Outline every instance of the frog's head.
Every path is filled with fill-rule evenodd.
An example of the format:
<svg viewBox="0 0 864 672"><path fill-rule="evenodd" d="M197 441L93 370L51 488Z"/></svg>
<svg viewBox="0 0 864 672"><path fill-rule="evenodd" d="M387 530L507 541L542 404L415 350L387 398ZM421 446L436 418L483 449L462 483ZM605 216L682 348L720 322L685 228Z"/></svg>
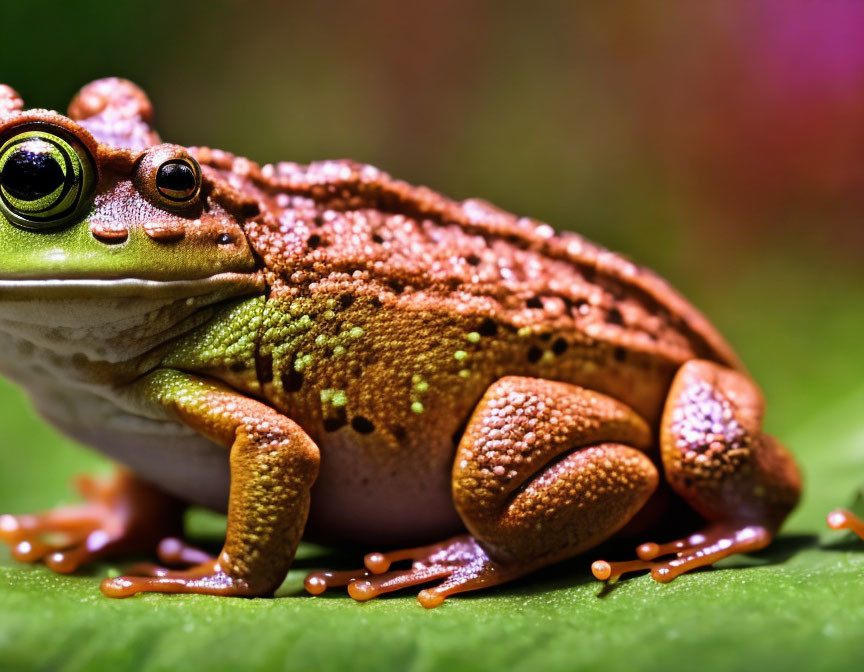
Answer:
<svg viewBox="0 0 864 672"><path fill-rule="evenodd" d="M20 97L11 89L0 84L0 294L20 286L49 294L61 287L103 285L121 293L146 284L249 282L255 275L256 263L242 229L244 220L257 214L255 204L232 190L230 185L201 167L186 147L162 143L151 126L152 108L144 92L126 80L106 79L88 85L72 100L67 117L47 110L24 110Z"/></svg>

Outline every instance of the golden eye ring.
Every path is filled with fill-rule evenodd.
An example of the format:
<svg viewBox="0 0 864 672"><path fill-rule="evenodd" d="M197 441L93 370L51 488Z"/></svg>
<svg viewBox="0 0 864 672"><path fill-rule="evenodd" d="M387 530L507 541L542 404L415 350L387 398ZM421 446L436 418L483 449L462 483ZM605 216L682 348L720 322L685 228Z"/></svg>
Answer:
<svg viewBox="0 0 864 672"><path fill-rule="evenodd" d="M170 201L178 203L185 203L194 199L197 195L201 185L201 172L198 163L190 157L170 159L159 166L156 172L155 182L156 188L160 195Z"/></svg>

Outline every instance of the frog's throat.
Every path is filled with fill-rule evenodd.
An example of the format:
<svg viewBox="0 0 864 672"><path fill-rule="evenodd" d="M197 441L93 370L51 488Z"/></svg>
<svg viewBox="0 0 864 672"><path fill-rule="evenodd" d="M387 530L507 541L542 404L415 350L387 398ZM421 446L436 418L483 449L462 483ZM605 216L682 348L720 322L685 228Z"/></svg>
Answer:
<svg viewBox="0 0 864 672"><path fill-rule="evenodd" d="M264 295L264 282L259 274L224 273L198 280L162 281L131 279L0 280L0 372L19 373L8 377L25 382L35 374L27 368L56 368L59 377L80 358L108 365L125 362L140 357L205 322L217 305L228 301ZM21 357L22 352L31 353L32 357Z"/></svg>

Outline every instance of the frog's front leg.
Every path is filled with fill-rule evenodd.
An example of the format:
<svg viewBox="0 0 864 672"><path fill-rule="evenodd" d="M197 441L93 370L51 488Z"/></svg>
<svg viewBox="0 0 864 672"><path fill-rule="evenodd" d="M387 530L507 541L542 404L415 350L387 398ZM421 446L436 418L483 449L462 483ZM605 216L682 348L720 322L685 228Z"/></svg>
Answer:
<svg viewBox="0 0 864 672"><path fill-rule="evenodd" d="M158 370L137 383L127 391L134 405L153 408L155 417L178 420L230 450L231 481L228 508L228 528L224 547L218 557L180 572L154 567L147 571L150 576L125 576L104 580L102 591L110 597L126 597L139 592L192 593L253 596L270 594L281 584L289 568L302 535L308 513L311 487L318 473L319 455L318 448L299 426L270 407L209 380L172 370Z"/></svg>
<svg viewBox="0 0 864 672"><path fill-rule="evenodd" d="M80 505L62 507L36 515L0 516L0 539L10 545L13 558L23 562L42 562L55 571L68 574L93 561L135 553L150 553L163 537L178 534L182 529L182 518L185 504L162 492L123 469L118 469L112 477L106 479L84 476L77 478L77 485L86 502Z"/></svg>
<svg viewBox="0 0 864 672"><path fill-rule="evenodd" d="M663 544L647 543L637 548L638 560L610 563L600 560L591 567L597 579L614 580L623 573L648 569L655 580L665 582L693 569L708 565L733 554L760 550L768 545L800 497L800 476L793 458L774 438L762 433L763 399L757 387L746 375L707 361L693 360L682 366L671 386L661 424L661 452L667 479L675 491L709 523L705 529L686 538ZM654 560L667 555L674 556L665 562Z"/></svg>
<svg viewBox="0 0 864 672"><path fill-rule="evenodd" d="M571 385L532 378L509 377L492 384L477 407L458 446L453 473L453 500L470 534L427 547L366 555L366 569L353 572L316 572L307 576L306 589L316 595L330 586L345 585L354 599L364 600L401 588L441 579L439 585L422 591L418 598L423 607L437 607L449 595L499 584L579 553L608 538L629 521L653 493L659 479L653 463L641 450L652 446L650 427L631 409L606 396ZM389 572L392 562L411 560L411 569Z"/></svg>

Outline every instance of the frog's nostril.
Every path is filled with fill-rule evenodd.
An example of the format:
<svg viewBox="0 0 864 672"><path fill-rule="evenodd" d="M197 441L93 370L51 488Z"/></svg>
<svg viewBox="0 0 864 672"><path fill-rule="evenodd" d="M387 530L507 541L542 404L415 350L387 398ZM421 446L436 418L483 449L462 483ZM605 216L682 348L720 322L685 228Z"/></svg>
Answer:
<svg viewBox="0 0 864 672"><path fill-rule="evenodd" d="M144 233L156 242L174 242L182 239L185 235L185 228L182 221L170 220L148 222L143 225Z"/></svg>
<svg viewBox="0 0 864 672"><path fill-rule="evenodd" d="M102 221L90 221L90 230L92 235L101 242L108 244L118 244L126 241L129 235L128 228L122 222Z"/></svg>

